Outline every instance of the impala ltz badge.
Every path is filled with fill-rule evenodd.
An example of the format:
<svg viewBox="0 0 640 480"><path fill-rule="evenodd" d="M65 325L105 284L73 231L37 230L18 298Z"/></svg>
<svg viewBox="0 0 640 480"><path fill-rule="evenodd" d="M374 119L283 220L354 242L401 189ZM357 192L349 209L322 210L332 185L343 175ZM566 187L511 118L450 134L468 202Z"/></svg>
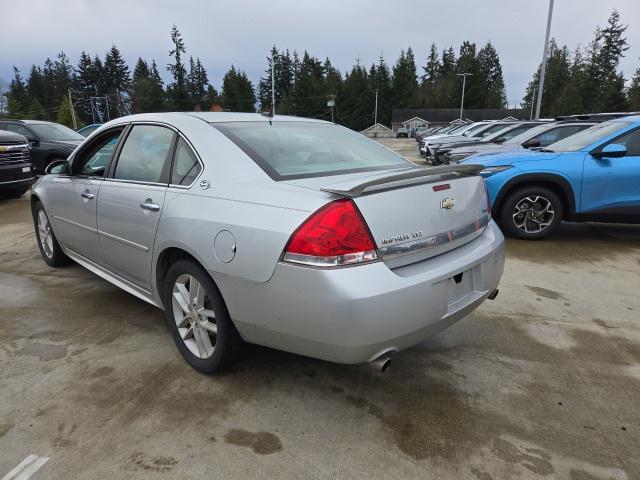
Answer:
<svg viewBox="0 0 640 480"><path fill-rule="evenodd" d="M455 205L455 200L451 198L444 198L441 202L441 208L444 209L452 209Z"/></svg>

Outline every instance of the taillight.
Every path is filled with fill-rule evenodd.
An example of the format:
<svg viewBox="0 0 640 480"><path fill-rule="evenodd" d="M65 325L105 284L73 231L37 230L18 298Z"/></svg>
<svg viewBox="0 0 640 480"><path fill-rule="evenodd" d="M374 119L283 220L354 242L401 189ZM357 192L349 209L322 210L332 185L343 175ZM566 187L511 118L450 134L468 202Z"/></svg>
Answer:
<svg viewBox="0 0 640 480"><path fill-rule="evenodd" d="M486 179L483 178L483 183L485 191L486 201L487 215L490 220L491 216L491 205L489 191L487 185Z"/></svg>
<svg viewBox="0 0 640 480"><path fill-rule="evenodd" d="M378 260L376 247L370 232L362 216L352 200L342 199L327 204L310 216L292 235L285 249L283 260L289 262L319 267L335 267L359 264Z"/></svg>

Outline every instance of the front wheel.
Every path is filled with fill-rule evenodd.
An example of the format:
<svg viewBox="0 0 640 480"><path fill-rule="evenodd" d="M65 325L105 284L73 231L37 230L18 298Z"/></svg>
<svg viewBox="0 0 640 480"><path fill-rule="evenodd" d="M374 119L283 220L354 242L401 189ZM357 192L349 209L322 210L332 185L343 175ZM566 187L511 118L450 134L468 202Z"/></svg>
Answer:
<svg viewBox="0 0 640 480"><path fill-rule="evenodd" d="M563 205L557 195L552 191L544 187L528 186L517 190L508 196L500 209L499 218L503 230L510 236L521 239L534 240L545 238L554 232L562 221L563 213Z"/></svg>
<svg viewBox="0 0 640 480"><path fill-rule="evenodd" d="M210 276L197 264L188 260L179 260L170 267L165 280L163 294L166 320L175 342L181 354L193 368L203 373L213 373L231 365L236 361L241 344L241 339L231 320L222 296Z"/></svg>
<svg viewBox="0 0 640 480"><path fill-rule="evenodd" d="M49 266L56 267L69 263L69 259L60 246L54 233L50 223L49 218L41 202L38 201L33 204L32 212L38 245L42 258Z"/></svg>

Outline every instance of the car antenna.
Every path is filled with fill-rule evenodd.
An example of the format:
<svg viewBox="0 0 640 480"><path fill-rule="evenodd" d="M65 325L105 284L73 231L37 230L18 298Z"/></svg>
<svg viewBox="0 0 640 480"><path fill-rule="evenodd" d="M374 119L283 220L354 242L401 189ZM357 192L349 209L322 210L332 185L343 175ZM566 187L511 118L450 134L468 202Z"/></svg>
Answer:
<svg viewBox="0 0 640 480"><path fill-rule="evenodd" d="M269 118L269 122L270 126L272 125L273 113L273 109L269 109L269 111L267 112L260 112L261 115Z"/></svg>

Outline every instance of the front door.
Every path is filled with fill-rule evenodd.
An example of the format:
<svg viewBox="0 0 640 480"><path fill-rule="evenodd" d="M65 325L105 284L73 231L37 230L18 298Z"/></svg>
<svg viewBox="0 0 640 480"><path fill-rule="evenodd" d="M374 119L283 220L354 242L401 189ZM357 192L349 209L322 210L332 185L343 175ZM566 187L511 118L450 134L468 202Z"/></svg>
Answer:
<svg viewBox="0 0 640 480"><path fill-rule="evenodd" d="M56 184L56 188L49 189L51 197L48 203L57 238L66 247L97 263L102 263L102 251L98 240L97 231L96 205L107 166L122 132L122 128L106 132L95 139L82 148L71 161L71 174L54 176L51 180Z"/></svg>
<svg viewBox="0 0 640 480"><path fill-rule="evenodd" d="M581 209L582 213L598 213L616 215L640 215L640 129L636 129L608 142L612 144L621 144L626 146L627 152L626 156L618 158L595 158L587 153L584 163Z"/></svg>
<svg viewBox="0 0 640 480"><path fill-rule="evenodd" d="M168 183L171 156L175 135L173 130L159 125L135 124L131 129L121 149L112 172L102 185L98 202L97 219L98 232L106 267L116 274L143 289L151 291L151 264L156 233L163 206Z"/></svg>

